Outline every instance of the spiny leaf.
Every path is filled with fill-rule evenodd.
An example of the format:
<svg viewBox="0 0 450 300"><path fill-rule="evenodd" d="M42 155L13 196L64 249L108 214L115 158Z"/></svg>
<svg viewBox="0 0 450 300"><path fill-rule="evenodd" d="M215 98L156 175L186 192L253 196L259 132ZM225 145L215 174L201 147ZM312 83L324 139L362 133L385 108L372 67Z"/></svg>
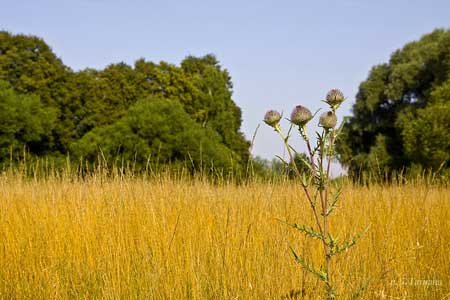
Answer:
<svg viewBox="0 0 450 300"><path fill-rule="evenodd" d="M291 227L299 231L307 236L312 238L315 239L323 240L323 235L320 233L316 231L311 227L307 227L306 225L301 224L291 223L278 219L277 218L278 221Z"/></svg>
<svg viewBox="0 0 450 300"><path fill-rule="evenodd" d="M334 194L333 192L332 195L333 199L332 201L326 212L326 216L330 215L332 211L336 208L336 205L342 192L342 188L343 187L339 186Z"/></svg>
<svg viewBox="0 0 450 300"><path fill-rule="evenodd" d="M301 181L302 179L302 186L307 187L308 187L311 181L311 177L309 175L307 179L307 176L304 172L302 175Z"/></svg>
<svg viewBox="0 0 450 300"><path fill-rule="evenodd" d="M334 237L330 234L329 233L326 241L326 242L330 247L332 249L336 247L338 243L339 238L338 237Z"/></svg>
<svg viewBox="0 0 450 300"><path fill-rule="evenodd" d="M309 170L313 171L313 169L310 162L301 155L296 156L307 166ZM296 154L298 154L297 151Z"/></svg>
<svg viewBox="0 0 450 300"><path fill-rule="evenodd" d="M358 234L357 234L352 238L341 245L336 244L331 250L331 255L333 256L343 252L343 251L347 251L357 243L368 231L370 227L370 226L371 225L367 226L365 230Z"/></svg>
<svg viewBox="0 0 450 300"><path fill-rule="evenodd" d="M316 276L321 280L325 282L328 282L328 275L322 270L317 271L312 263L310 263L297 254L294 249L291 246L290 249L293 255L296 262L303 268L312 274Z"/></svg>

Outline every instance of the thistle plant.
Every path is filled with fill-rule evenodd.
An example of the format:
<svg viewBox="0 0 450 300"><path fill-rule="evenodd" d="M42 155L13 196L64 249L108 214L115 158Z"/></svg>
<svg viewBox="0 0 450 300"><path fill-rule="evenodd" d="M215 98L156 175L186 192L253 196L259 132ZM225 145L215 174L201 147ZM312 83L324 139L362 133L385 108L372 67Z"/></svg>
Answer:
<svg viewBox="0 0 450 300"><path fill-rule="evenodd" d="M291 247L291 251L296 262L307 271L317 276L319 280L323 282L325 299L336 299L337 295L333 281L332 261L334 257L354 246L361 237L362 233L355 236L341 243L338 238L332 234L329 225L329 218L339 203L342 187L340 182L333 183L330 177L330 168L335 149L335 141L339 137L340 129L336 129L337 121L336 111L345 99L343 93L337 89L333 89L328 92L324 101L329 106L329 110L321 114L318 125L322 128L322 132L316 132L316 143L312 144L306 128L307 124L313 119L317 112L313 115L309 109L301 105L296 106L293 110L289 120L291 124L287 134L283 133L280 126L281 114L273 110L267 112L264 119L265 123L273 128L281 137L290 159L290 163L284 162L293 168L311 209L314 219L313 226L282 221L307 237L320 242L323 249L323 261L318 269L311 260L300 255ZM302 172L295 162L294 157L299 153L289 144L292 128L297 128L301 138L306 145L308 159L302 159L307 168L308 172Z"/></svg>

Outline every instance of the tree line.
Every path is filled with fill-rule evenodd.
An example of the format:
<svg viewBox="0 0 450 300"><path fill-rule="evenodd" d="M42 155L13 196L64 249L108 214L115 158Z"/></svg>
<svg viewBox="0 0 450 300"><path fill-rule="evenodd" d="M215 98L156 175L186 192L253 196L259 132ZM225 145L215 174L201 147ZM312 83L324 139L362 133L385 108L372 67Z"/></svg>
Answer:
<svg viewBox="0 0 450 300"><path fill-rule="evenodd" d="M233 87L230 75L213 54L200 57L187 56L178 66L165 62L155 63L138 58L132 66L122 63L111 64L102 70L88 69L74 71L63 63L43 40L37 37L0 31L0 165L26 154L32 157L45 157L61 163L69 157L74 160L98 161L99 157L109 163L132 162L138 168L145 168L149 163L180 165L195 170L244 170L266 175L275 173L293 175L278 162L249 157L249 143L240 130L242 121L241 110L232 100ZM363 172L379 170L389 173L406 169L450 170L450 30L438 29L394 52L388 62L374 66L365 81L360 84L351 116L345 118L340 138L337 142L337 158L352 176L360 176Z"/></svg>
<svg viewBox="0 0 450 300"><path fill-rule="evenodd" d="M249 160L249 143L241 132L241 110L232 100L232 82L228 71L221 66L214 55L199 57L188 56L178 66L164 62L154 63L139 58L132 66L122 63L111 64L102 70L88 69L74 71L63 63L43 40L37 37L0 31L0 163L4 163L13 157L20 156L25 149L29 155L36 157L49 157L55 160L63 160L68 156L76 160L82 158L92 163L100 156L107 161L132 161L137 166L145 166L150 162L182 164L195 169L203 168L218 169L243 168Z"/></svg>

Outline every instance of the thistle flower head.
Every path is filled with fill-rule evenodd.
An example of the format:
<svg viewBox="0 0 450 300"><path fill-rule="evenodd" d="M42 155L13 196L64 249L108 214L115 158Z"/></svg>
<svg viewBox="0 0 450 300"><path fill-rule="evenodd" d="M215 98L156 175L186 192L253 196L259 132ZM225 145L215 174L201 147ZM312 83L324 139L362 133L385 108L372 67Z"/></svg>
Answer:
<svg viewBox="0 0 450 300"><path fill-rule="evenodd" d="M290 121L294 124L299 126L303 126L313 118L312 114L310 110L304 106L298 105L293 110L291 114Z"/></svg>
<svg viewBox="0 0 450 300"><path fill-rule="evenodd" d="M281 118L281 114L277 111L273 110L268 110L270 111L267 111L264 117L264 122L269 125L269 126L274 127L278 124Z"/></svg>
<svg viewBox="0 0 450 300"><path fill-rule="evenodd" d="M336 109L345 99L343 93L338 89L332 89L327 93L325 102L329 104L333 109Z"/></svg>
<svg viewBox="0 0 450 300"><path fill-rule="evenodd" d="M337 117L335 113L331 111L329 111L324 113L320 116L319 125L326 129L330 129L335 127L337 123Z"/></svg>

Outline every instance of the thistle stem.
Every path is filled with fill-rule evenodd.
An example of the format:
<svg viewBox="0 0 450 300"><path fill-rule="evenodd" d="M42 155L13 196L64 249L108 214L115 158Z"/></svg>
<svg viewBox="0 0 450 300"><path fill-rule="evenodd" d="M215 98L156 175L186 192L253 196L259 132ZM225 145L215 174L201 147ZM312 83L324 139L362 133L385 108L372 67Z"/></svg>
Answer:
<svg viewBox="0 0 450 300"><path fill-rule="evenodd" d="M306 186L302 183L302 187L309 202L312 209L315 220L320 233L321 233L324 246L326 245L324 232L321 225L317 211L316 207L309 193L307 186ZM294 172L295 170L297 176L300 177L300 172L297 165L295 163L294 157L291 150L290 146L288 142L288 138L284 136L278 124L274 127L274 128L276 132L280 135L284 143L284 145L288 152L291 161L294 165Z"/></svg>
<svg viewBox="0 0 450 300"><path fill-rule="evenodd" d="M326 148L326 141L329 131L325 128L324 135L323 133L319 142L319 161L320 179L318 180L324 181L319 185L320 191L320 196L322 204L323 233L325 238L328 234L328 223L327 212L328 208L327 197L328 189L327 191L329 168L329 162L328 164L326 173L324 173L324 156L328 156L329 149ZM330 266L331 262L331 252L330 245L324 240L323 247L324 245L324 253L326 281L325 280L326 288L326 299L334 299L334 295L331 282Z"/></svg>
<svg viewBox="0 0 450 300"><path fill-rule="evenodd" d="M316 171L314 157L310 143L308 135L307 136L306 125L299 127L300 133L306 143L310 161L311 166L312 170L312 175L315 179Z"/></svg>
<svg viewBox="0 0 450 300"><path fill-rule="evenodd" d="M322 188L320 191L320 196L322 205L323 227L322 228L316 208L309 194L307 187L302 182L302 186L305 193L312 209L315 220L320 233L324 251L325 255L325 269L326 279L325 283L326 287L326 295L327 299L334 299L334 295L332 286L330 278L330 268L331 254L330 247L326 240L327 234L327 218L326 211L327 207L323 193L324 191ZM281 137L288 152L291 161L294 165L294 169L297 175L300 176L300 172L295 162L287 137L285 137L280 128L279 125L275 125L275 130ZM323 166L324 146L324 142L326 138L326 133L320 142L320 176L323 177ZM312 166L314 166L314 156L309 145L310 158L313 162Z"/></svg>
<svg viewBox="0 0 450 300"><path fill-rule="evenodd" d="M335 140L334 128L331 132L330 137L330 142L327 153L328 159L327 165L326 178L327 182L329 181L330 171L331 162L332 156L332 152ZM326 197L328 196L328 192L326 192ZM327 198L326 199L327 201Z"/></svg>

